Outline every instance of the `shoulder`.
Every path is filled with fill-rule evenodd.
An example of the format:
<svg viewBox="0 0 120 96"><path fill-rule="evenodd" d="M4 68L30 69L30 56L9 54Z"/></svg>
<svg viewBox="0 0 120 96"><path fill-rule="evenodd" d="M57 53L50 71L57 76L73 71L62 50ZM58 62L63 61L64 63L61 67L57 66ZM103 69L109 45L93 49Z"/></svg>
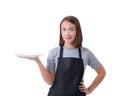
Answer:
<svg viewBox="0 0 120 96"><path fill-rule="evenodd" d="M54 56L58 56L56 55L59 54L60 47L58 46L56 47L55 47L49 50L49 55L52 56L50 55Z"/></svg>
<svg viewBox="0 0 120 96"><path fill-rule="evenodd" d="M89 49L85 47L81 47L81 51L87 53L85 52L89 53L91 51Z"/></svg>
<svg viewBox="0 0 120 96"><path fill-rule="evenodd" d="M89 58L89 56L93 56L94 55L92 51L88 48L84 47L81 47L81 50L83 55L87 55Z"/></svg>
<svg viewBox="0 0 120 96"><path fill-rule="evenodd" d="M56 46L58 47L55 47L51 49L50 50L49 52L55 53L59 51L60 47L61 46Z"/></svg>

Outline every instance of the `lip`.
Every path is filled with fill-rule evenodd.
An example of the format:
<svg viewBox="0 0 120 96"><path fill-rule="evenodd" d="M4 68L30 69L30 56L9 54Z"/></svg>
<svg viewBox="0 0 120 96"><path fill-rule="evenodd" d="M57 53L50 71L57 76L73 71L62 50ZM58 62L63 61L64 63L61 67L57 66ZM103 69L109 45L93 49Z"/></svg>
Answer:
<svg viewBox="0 0 120 96"><path fill-rule="evenodd" d="M72 38L70 37L65 37L66 40L70 40Z"/></svg>

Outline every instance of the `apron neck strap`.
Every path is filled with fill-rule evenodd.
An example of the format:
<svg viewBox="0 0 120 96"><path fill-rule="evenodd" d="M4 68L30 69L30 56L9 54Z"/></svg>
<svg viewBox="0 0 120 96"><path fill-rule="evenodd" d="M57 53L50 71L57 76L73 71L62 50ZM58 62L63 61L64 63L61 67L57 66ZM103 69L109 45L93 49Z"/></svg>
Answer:
<svg viewBox="0 0 120 96"><path fill-rule="evenodd" d="M63 57L63 46L60 46L60 57ZM80 60L82 56L81 55L81 48L79 46L78 50L79 54L79 55Z"/></svg>
<svg viewBox="0 0 120 96"><path fill-rule="evenodd" d="M82 59L81 56L82 58L81 53L81 47L78 48L79 54L79 58Z"/></svg>
<svg viewBox="0 0 120 96"><path fill-rule="evenodd" d="M60 57L63 57L63 46L60 46Z"/></svg>

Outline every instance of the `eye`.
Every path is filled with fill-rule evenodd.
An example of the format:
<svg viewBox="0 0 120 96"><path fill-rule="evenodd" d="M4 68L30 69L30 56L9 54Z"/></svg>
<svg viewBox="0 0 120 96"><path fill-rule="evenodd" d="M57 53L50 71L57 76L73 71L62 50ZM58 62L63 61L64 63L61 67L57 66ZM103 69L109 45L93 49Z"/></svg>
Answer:
<svg viewBox="0 0 120 96"><path fill-rule="evenodd" d="M73 28L68 29L71 31L75 31L75 28L71 27Z"/></svg>
<svg viewBox="0 0 120 96"><path fill-rule="evenodd" d="M66 29L64 28L62 28L62 31L66 31Z"/></svg>

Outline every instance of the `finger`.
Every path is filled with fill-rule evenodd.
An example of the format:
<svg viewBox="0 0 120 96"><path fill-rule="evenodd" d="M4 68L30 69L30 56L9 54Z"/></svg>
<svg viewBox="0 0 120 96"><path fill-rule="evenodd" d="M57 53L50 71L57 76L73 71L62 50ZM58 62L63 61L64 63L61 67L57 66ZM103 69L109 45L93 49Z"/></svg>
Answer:
<svg viewBox="0 0 120 96"><path fill-rule="evenodd" d="M79 89L81 92L85 92L85 89L80 89L79 87Z"/></svg>
<svg viewBox="0 0 120 96"><path fill-rule="evenodd" d="M79 90L84 90L85 88L81 85L77 88L79 88Z"/></svg>
<svg viewBox="0 0 120 96"><path fill-rule="evenodd" d="M82 82L80 82L80 85L84 83Z"/></svg>

